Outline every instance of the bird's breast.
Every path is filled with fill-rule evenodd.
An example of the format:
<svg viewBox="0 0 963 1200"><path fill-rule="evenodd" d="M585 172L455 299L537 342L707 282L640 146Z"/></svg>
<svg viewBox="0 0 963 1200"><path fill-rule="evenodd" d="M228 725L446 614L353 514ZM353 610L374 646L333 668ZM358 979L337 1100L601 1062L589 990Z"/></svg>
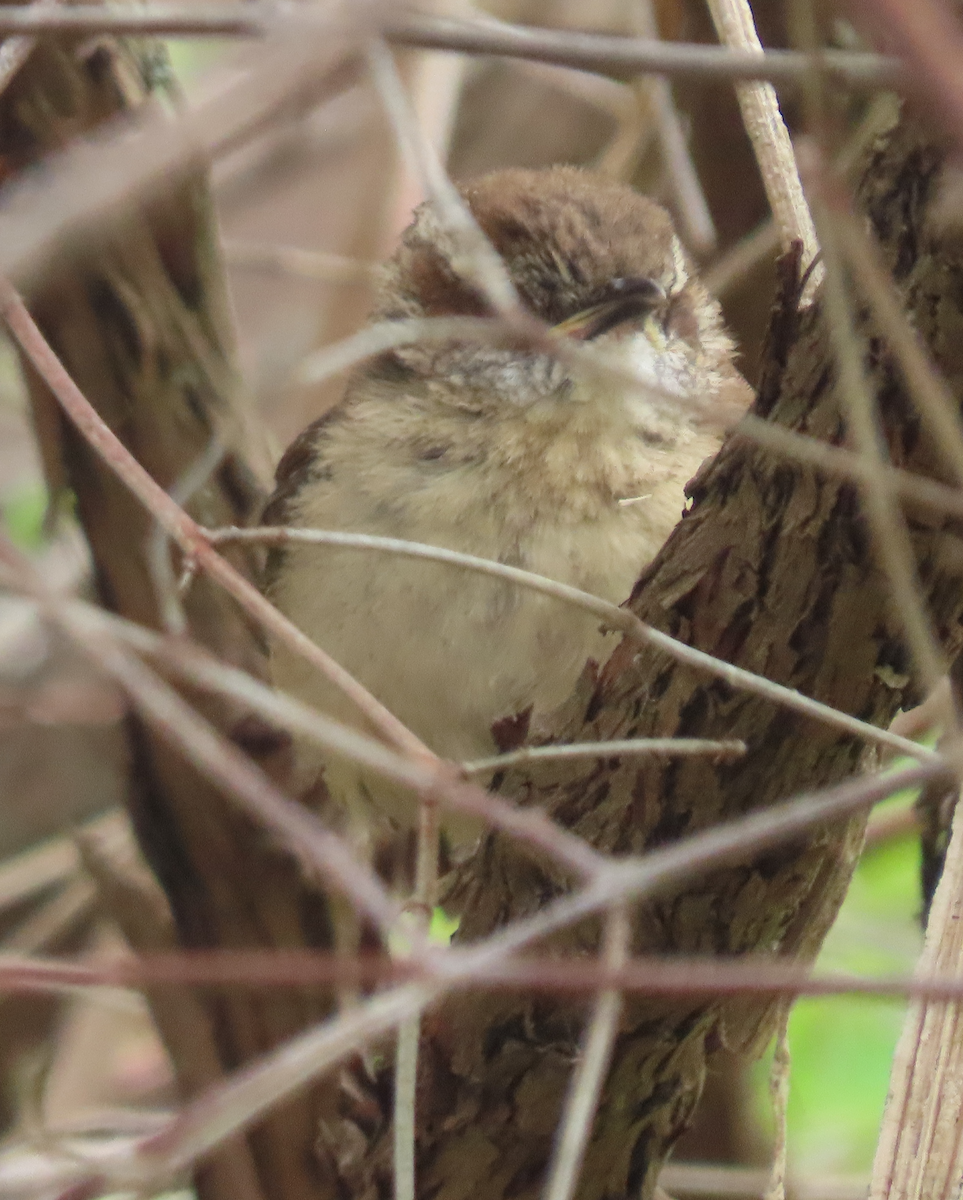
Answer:
<svg viewBox="0 0 963 1200"><path fill-rule="evenodd" d="M616 642L600 632L598 616L514 583L444 564L358 550L292 544L273 591L277 604L301 629L345 667L436 752L455 761L493 753L492 724L528 708L547 713L569 696L588 658L604 661ZM513 565L574 586L613 602L621 602L683 512L683 486L710 447L694 443L656 478L632 466L633 445L579 445L579 431L540 439L530 431L515 444L508 437L475 453L462 442L457 451L417 457L398 448L347 470L345 463L303 489L294 511L294 525L406 538ZM352 706L297 656L278 643L271 653L277 685L345 721L359 723ZM370 779L363 789L399 818L397 793ZM307 776L326 766L323 754L302 745L298 758ZM328 776L342 780L358 776L332 765ZM458 446L443 429L433 446ZM414 804L402 797L400 813L413 818Z"/></svg>

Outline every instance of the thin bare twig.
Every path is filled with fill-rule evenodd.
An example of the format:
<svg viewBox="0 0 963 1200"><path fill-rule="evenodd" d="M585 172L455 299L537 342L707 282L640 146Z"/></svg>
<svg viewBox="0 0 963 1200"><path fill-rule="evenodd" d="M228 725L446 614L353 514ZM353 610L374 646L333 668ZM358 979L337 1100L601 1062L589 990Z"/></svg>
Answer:
<svg viewBox="0 0 963 1200"><path fill-rule="evenodd" d="M759 263L769 257L780 244L780 232L771 216L724 254L701 273L702 282L713 295L723 296ZM841 149L834 157L832 169L842 177L847 176L861 157L880 126L881 107L888 104L888 96L877 96L869 103L863 116L848 134Z"/></svg>
<svg viewBox="0 0 963 1200"><path fill-rule="evenodd" d="M799 177L791 142L781 114L775 90L770 83L758 81L737 83L736 91L745 126L758 162L764 185L784 249L788 251L796 240L803 244L803 265L807 266L815 260L818 250L816 233ZM707 0L720 39L731 48L762 55L764 51L758 37L748 0ZM811 273L809 291L816 287L820 272L818 268Z"/></svg>
<svg viewBox="0 0 963 1200"><path fill-rule="evenodd" d="M416 1134L418 1058L422 1011L418 1010L401 1021L398 1027L394 1072L393 1133L393 1175L395 1200L414 1200L416 1193L416 1159L415 1154Z"/></svg>
<svg viewBox="0 0 963 1200"><path fill-rule="evenodd" d="M141 501L163 529L179 544L186 556L229 592L251 616L277 637L285 641L351 699L386 740L411 757L436 761L436 756L359 683L266 600L256 588L215 551L195 521L177 504L137 461L87 401L44 338L19 296L6 284L0 311L13 335L78 430L106 464Z"/></svg>
<svg viewBox="0 0 963 1200"><path fill-rule="evenodd" d="M260 769L189 706L166 682L131 655L109 629L99 629L45 584L41 576L4 535L0 534L0 554L5 565L19 572L21 586L35 597L45 618L67 635L82 653L119 686L162 736L185 751L201 772L223 787L226 795L282 838L292 855L343 894L386 935L393 927L399 911L372 870L358 862L343 840L324 826L314 813L284 796Z"/></svg>
<svg viewBox="0 0 963 1200"><path fill-rule="evenodd" d="M326 14L299 36L276 36L248 58L245 71L236 63L229 72L212 72L204 92L189 110L173 115L159 104L151 104L45 160L43 178L26 171L4 186L5 201L0 219L0 274L19 277L41 266L46 255L84 225L139 192L149 189L184 163L225 153L267 127L282 112L286 117L319 105L356 73L358 39L370 18L370 3L360 0L347 17L339 5L323 6L318 11ZM47 15L79 11L65 7Z"/></svg>
<svg viewBox="0 0 963 1200"><path fill-rule="evenodd" d="M904 807L896 807L893 811L874 812L867 826L864 848L868 849L895 839L912 836L919 837L920 825L914 805L908 805Z"/></svg>
<svg viewBox="0 0 963 1200"><path fill-rule="evenodd" d="M568 585L509 565L446 549L409 541L371 535L281 527L209 530L211 540L232 541L260 540L280 544L295 541L390 553L431 560L505 579L583 609L603 619L608 626L644 644L653 645L676 659L779 704L878 744L889 746L922 761L943 761L938 753L865 722L683 643L645 624L630 611Z"/></svg>
<svg viewBox="0 0 963 1200"><path fill-rule="evenodd" d="M374 739L341 724L235 668L228 666L197 646L179 639L174 640L75 601L71 607L76 619L87 623L94 629L108 629L116 638L157 661L193 686L235 698L284 728L298 733L329 750L350 759L425 796L469 814L550 856L580 876L592 876L607 860L582 839L556 824L539 808L518 808L478 787L461 782L455 764L432 764L403 757Z"/></svg>
<svg viewBox="0 0 963 1200"><path fill-rule="evenodd" d="M772 256L780 244L780 231L770 217L729 249L701 274L702 282L709 292L721 298L737 284L759 263Z"/></svg>
<svg viewBox="0 0 963 1200"><path fill-rule="evenodd" d="M716 247L717 233L700 180L689 150L681 119L675 106L669 81L662 76L638 81L635 86L644 90L653 114L662 155L662 162L673 191L681 223L684 243L695 253L707 254ZM658 24L652 0L635 0L630 9L630 17L636 33L648 39L659 41Z"/></svg>
<svg viewBox="0 0 963 1200"><path fill-rule="evenodd" d="M418 1068L421 1028L421 1011L406 1018L398 1027L394 1081L393 1179L395 1200L414 1200L417 1194L416 1155ZM418 951L425 951L432 916L437 900L441 826L437 805L432 798L422 794L418 815L415 887L405 914ZM407 957L410 947L405 939L403 957Z"/></svg>
<svg viewBox="0 0 963 1200"><path fill-rule="evenodd" d="M733 740L670 738L639 738L600 743L592 742L525 747L502 754L458 764L461 772L467 775L481 774L525 763L538 762L550 762L567 759L614 758L620 756L658 756L677 757L706 756L722 760L730 760L742 756L746 751L745 743Z"/></svg>
<svg viewBox="0 0 963 1200"><path fill-rule="evenodd" d="M435 149L424 134L410 105L390 52L383 43L375 42L369 51L370 68L399 146L421 183L422 188L455 243L455 252L450 260L452 268L461 277L477 286L499 316L518 330L541 333L542 327L522 304L505 264L477 223L468 206L450 180Z"/></svg>
<svg viewBox="0 0 963 1200"><path fill-rule="evenodd" d="M32 847L0 863L0 914L45 889L68 881L78 873L79 859L74 837L61 836ZM79 828L81 833L89 832L105 839L112 845L130 843L131 833L125 816L119 812L112 812L94 819Z"/></svg>
<svg viewBox="0 0 963 1200"><path fill-rule="evenodd" d="M840 400L857 453L863 458L866 470L861 482L861 491L874 538L878 559L887 577L896 609L922 682L928 692L933 689L945 673L945 663L934 637L922 597L913 548L901 513L880 469L889 460L863 361L863 348L855 323L844 276L843 255L832 213L822 198L821 172L815 150L807 176L813 180L814 216L817 220L825 267L823 299L838 370Z"/></svg>
<svg viewBox="0 0 963 1200"><path fill-rule="evenodd" d="M828 195L837 190L827 186L825 191L839 229L838 248L871 306L881 331L891 348L910 395L933 433L935 447L963 487L963 428L960 423L959 405L909 321L893 281L881 262L878 248L860 222L839 197Z"/></svg>
<svg viewBox="0 0 963 1200"><path fill-rule="evenodd" d="M31 1148L11 1148L0 1154L0 1188L14 1197L29 1194L47 1195L76 1179L78 1162L87 1164L90 1172L109 1165L122 1153L135 1151L136 1143L128 1130L117 1135L64 1138L57 1146L41 1151ZM757 1169L720 1165L671 1162L661 1171L660 1180L675 1193L687 1196L708 1196L716 1200L761 1200L766 1181L766 1173ZM860 1176L807 1175L794 1177L792 1181L794 1200L865 1200L867 1180Z"/></svg>
<svg viewBox="0 0 963 1200"><path fill-rule="evenodd" d="M345 895L359 912L366 913L385 934L393 928L399 909L378 882L377 876L359 863L346 844L305 807L285 797L251 761L207 723L161 679L120 648L113 638L95 636L86 622L76 622L70 609L49 600L44 606L48 616L126 692L135 705L161 735L188 752L192 762L208 777L223 787L225 795L283 838L290 853L312 873L318 872L325 883Z"/></svg>
<svg viewBox="0 0 963 1200"><path fill-rule="evenodd" d="M738 425L738 435L747 437L762 446L789 459L815 467L828 475L846 479L863 484L872 473L883 480L893 493L937 513L963 516L963 493L958 489L895 467L891 463L868 464L857 453L784 428L749 414Z"/></svg>
<svg viewBox="0 0 963 1200"><path fill-rule="evenodd" d="M496 964L502 956L618 903L627 903L655 893L681 879L691 880L695 871L743 860L768 846L786 840L821 822L841 820L901 791L921 786L927 779L955 775L947 766L928 763L907 767L892 773L859 778L815 793L804 794L759 812L754 812L703 831L678 844L661 848L640 858L610 861L603 873L576 893L557 899L538 912L489 937L486 942L469 952L476 957L480 968Z"/></svg>
<svg viewBox="0 0 963 1200"><path fill-rule="evenodd" d="M730 79L758 79L778 83L791 83L816 68L826 75L854 86L896 88L908 83L896 57L828 50L817 56L786 50L758 53L704 45L656 41L599 34L427 17L410 13L402 17L387 19L382 25L382 35L393 44L474 54L524 58L603 74L625 82L644 72Z"/></svg>
<svg viewBox="0 0 963 1200"><path fill-rule="evenodd" d="M393 1133L393 1172L395 1200L415 1200L417 1192L416 1181L417 1082L421 1027L421 1011L404 1019L398 1029L394 1078ZM406 915L418 949L424 951L432 914L437 900L438 868L440 845L440 823L436 803L422 799L419 809L415 888ZM407 957L409 947L406 943L403 957Z"/></svg>
<svg viewBox="0 0 963 1200"><path fill-rule="evenodd" d="M415 343L459 341L476 341L486 344L530 348L554 357L573 368L621 387L643 391L648 403L661 404L676 417L681 402L697 408L701 405L703 418L711 422L713 414L707 400L713 393L680 395L614 361L591 345L578 345L521 307L497 317L422 317L391 319L376 322L305 357L297 369L296 380L303 385L316 385L387 350Z"/></svg>
<svg viewBox="0 0 963 1200"><path fill-rule="evenodd" d="M78 875L67 883L59 892L46 901L5 935L0 941L3 951L21 954L35 954L44 952L70 932L89 923L96 909L96 890L90 880Z"/></svg>
<svg viewBox="0 0 963 1200"><path fill-rule="evenodd" d="M163 1131L97 1163L96 1170L74 1160L63 1180L79 1183L93 1176L124 1186L156 1187L226 1138L248 1127L289 1092L313 1079L347 1055L422 1010L450 988L481 976L523 946L594 912L651 895L699 871L744 857L778 841L795 836L814 823L841 818L906 786L914 786L935 774L934 767L918 766L888 776L861 779L754 814L704 832L682 843L658 850L636 861L610 863L604 875L575 895L562 898L457 956L445 951L436 959L440 976L431 982L410 982L387 991L293 1039L187 1105Z"/></svg>
<svg viewBox="0 0 963 1200"><path fill-rule="evenodd" d="M411 110L423 139L432 149L440 164L446 163L457 120L460 100L470 63L464 56L444 55L409 51L405 56L405 83ZM393 195L380 229L381 251L377 257L385 257L396 249L398 238L410 222L413 210L428 197L416 172L401 154L392 187ZM468 0L422 0L422 12L443 16L459 16L470 11Z"/></svg>
<svg viewBox="0 0 963 1200"><path fill-rule="evenodd" d="M380 26L381 35L394 45L475 55L519 58L603 74L624 82L642 72L730 79L766 79L776 83L791 83L816 65L829 76L862 88L893 88L906 81L898 58L868 53L829 50L818 58L792 51L768 51L765 56L725 51L717 47L551 29L535 29L501 22L463 20L409 12L384 18ZM4 5L0 10L0 36L72 33L184 37L294 35L338 27L323 7L306 5L280 10L275 4L253 3L145 4L137 8L108 8L87 4L71 5L47 14L38 3L26 6Z"/></svg>
<svg viewBox="0 0 963 1200"><path fill-rule="evenodd" d="M163 524L155 520L152 524L146 547L145 558L154 588L160 623L169 634L184 637L188 631L188 622L182 601L183 589L175 577L170 545L170 537ZM206 485L225 457L226 447L220 436L215 434L206 448L167 492L179 506L185 507L198 492ZM191 563L186 569L193 570L195 564Z"/></svg>
<svg viewBox="0 0 963 1200"><path fill-rule="evenodd" d="M229 239L222 244L227 265L235 268L289 275L319 283L342 284L370 283L378 276L378 264L364 262L337 254L278 244Z"/></svg>
<svg viewBox="0 0 963 1200"><path fill-rule="evenodd" d="M619 180L628 180L632 178L643 160L655 138L657 132L653 122L653 114L649 96L643 85L645 81L641 79L630 90L633 101L630 109L617 118L617 125L612 137L604 144L592 163L593 169L603 175Z"/></svg>
<svg viewBox="0 0 963 1200"><path fill-rule="evenodd" d="M524 59L515 59L515 68L520 74L566 93L595 109L617 123L622 123L636 114L637 107L632 88L625 84L611 80L601 75ZM499 27L505 23L498 22Z"/></svg>
<svg viewBox="0 0 963 1200"><path fill-rule="evenodd" d="M630 958L622 967L611 969L583 955L510 955L470 980L477 991L533 992L576 997L592 996L602 989L649 996L816 996L855 995L884 998L915 996L936 1002L963 1001L963 980L957 972L931 972L873 977L837 972L810 974L810 965L757 954L732 958L679 956ZM184 986L253 990L333 988L343 984L369 987L414 980L433 980L458 968L465 951L454 945L419 958L401 959L369 954L351 957L332 952L276 949L181 951L76 960L0 952L0 993L28 995L104 987L142 990Z"/></svg>
<svg viewBox="0 0 963 1200"><path fill-rule="evenodd" d="M788 1026L790 1009L787 1005L782 1012L775 1041L775 1050L769 1078L770 1095L772 1099L775 1134L770 1177L763 1200L786 1200L786 1188L788 1141L788 1105L791 1069L791 1061L788 1037Z"/></svg>
<svg viewBox="0 0 963 1200"><path fill-rule="evenodd" d="M963 1169L963 1132L958 1101L963 1071L960 1006L917 1000L910 1006L894 1056L889 1091L873 1168L870 1200L927 1200L954 1195ZM960 976L963 959L963 806L957 804L947 856L931 909L925 944L918 963L921 972L938 970Z"/></svg>
<svg viewBox="0 0 963 1200"><path fill-rule="evenodd" d="M356 333L311 353L302 360L297 369L297 382L306 385L316 385L370 358L389 350L417 343L444 342L455 340L478 340L491 343L518 342L518 332L503 319L456 316L413 318L381 321L363 328Z"/></svg>
<svg viewBox="0 0 963 1200"><path fill-rule="evenodd" d="M402 1021L420 1012L442 989L419 983L408 983L382 993L300 1035L224 1081L222 1085L186 1105L167 1129L142 1143L140 1163L150 1165L148 1178L184 1169L232 1133L248 1128L266 1111L297 1088L314 1079L348 1055L369 1044L372 1039L397 1027Z"/></svg>
<svg viewBox="0 0 963 1200"><path fill-rule="evenodd" d="M768 1181L766 1170L722 1164L695 1163L670 1161L660 1173L660 1184L672 1194L688 1197L706 1196L714 1200L763 1200ZM794 1200L865 1200L868 1182L864 1175L821 1175L813 1173L803 1175L793 1174L791 1178L791 1193Z"/></svg>
<svg viewBox="0 0 963 1200"><path fill-rule="evenodd" d="M613 988L598 992L578 1062L572 1076L543 1193L544 1200L571 1200L576 1188L594 1118L611 1059L623 1005L622 994ZM629 914L619 905L608 914L603 938L602 965L614 971L623 966L630 950L631 926Z"/></svg>

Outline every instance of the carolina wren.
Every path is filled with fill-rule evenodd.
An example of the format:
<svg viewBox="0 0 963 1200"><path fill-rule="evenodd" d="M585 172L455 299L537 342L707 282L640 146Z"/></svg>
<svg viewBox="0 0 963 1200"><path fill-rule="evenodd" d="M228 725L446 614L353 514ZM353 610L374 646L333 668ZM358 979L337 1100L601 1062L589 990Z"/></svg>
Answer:
<svg viewBox="0 0 963 1200"><path fill-rule="evenodd" d="M515 348L470 342L412 346L386 353L353 373L341 402L305 430L282 457L266 523L361 532L419 541L513 564L621 603L682 514L685 484L719 441L699 420L737 376L717 304L694 277L665 210L623 185L568 166L545 170L505 169L464 185L460 193L502 259L522 301L558 334L597 348L613 371L585 371L541 347ZM267 590L280 609L354 675L438 754L456 761L494 754L493 723L528 710L544 714L566 699L589 658L601 662L615 643L592 616L530 590L449 566L362 551L292 544L273 554ZM457 272L458 250L430 203L420 206L384 274L374 320L490 312L483 296ZM417 814L415 798L350 764L298 743L296 757L302 786L323 777L332 798L364 822L379 817L408 828ZM282 644L271 647L276 685L349 723L362 723L352 705ZM457 822L448 831L460 842L473 831Z"/></svg>

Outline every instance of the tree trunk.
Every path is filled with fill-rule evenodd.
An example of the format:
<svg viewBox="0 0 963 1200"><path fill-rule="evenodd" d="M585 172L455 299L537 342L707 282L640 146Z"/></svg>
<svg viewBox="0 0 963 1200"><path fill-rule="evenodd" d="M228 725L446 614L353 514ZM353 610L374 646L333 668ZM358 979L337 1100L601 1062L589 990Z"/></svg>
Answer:
<svg viewBox="0 0 963 1200"><path fill-rule="evenodd" d="M32 313L73 378L114 431L165 488L175 490L220 439L224 451L188 502L192 515L209 525L246 524L259 513L262 492L244 459L246 422L217 234L205 175L195 169L156 192L150 202L123 212L94 237L94 249L63 256L27 298ZM191 947L309 946L329 944L325 902L302 884L297 867L188 763L135 717L129 717L130 807L142 848L168 895L182 944ZM0 153L8 170L19 170L120 112L136 108L169 80L163 49L101 39L42 43L0 99ZM152 519L61 416L45 384L24 364L50 487L70 489L91 548L101 598L108 607L153 627L161 627L161 598L151 570ZM220 1070L204 1071L193 1042L168 1044L184 1093L194 1092L326 1014L328 998L284 992L253 995L241 992L202 997ZM318 1194L311 1153L318 1116L315 1097L301 1097L279 1108L249 1139L263 1194L286 1200ZM264 675L261 640L226 593L198 577L183 600L191 635L230 662ZM239 1200L239 1175L229 1152L197 1179L206 1200ZM242 714L207 696L191 695L191 703L229 735ZM256 558L234 552L234 565L254 575Z"/></svg>

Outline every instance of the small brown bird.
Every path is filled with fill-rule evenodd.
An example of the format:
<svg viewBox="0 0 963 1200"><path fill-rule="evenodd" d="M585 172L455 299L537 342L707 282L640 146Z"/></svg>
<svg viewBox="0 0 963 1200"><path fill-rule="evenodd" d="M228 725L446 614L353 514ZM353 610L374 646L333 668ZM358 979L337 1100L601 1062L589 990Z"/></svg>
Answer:
<svg viewBox="0 0 963 1200"><path fill-rule="evenodd" d="M594 347L614 371L585 371L541 350L467 342L412 346L387 353L353 373L341 402L302 433L282 458L267 523L385 535L454 549L521 567L620 603L683 513L684 485L719 442L700 422L724 389L738 379L717 304L694 277L665 210L626 186L567 166L544 170L505 169L465 185L460 193L504 263L523 303L557 333ZM353 674L438 754L457 761L495 753L494 722L530 710L545 714L566 699L589 658L602 662L614 644L593 616L521 587L448 566L367 552L299 544L274 554L268 592L282 611ZM430 204L421 205L385 272L374 320L490 313L485 300L459 273L457 245ZM404 828L415 822L415 798L346 762L299 743L296 752L300 786L313 784L322 771L330 795L369 827L375 813ZM354 707L284 645L271 649L275 684L347 722L360 723ZM457 841L473 831L455 823Z"/></svg>

